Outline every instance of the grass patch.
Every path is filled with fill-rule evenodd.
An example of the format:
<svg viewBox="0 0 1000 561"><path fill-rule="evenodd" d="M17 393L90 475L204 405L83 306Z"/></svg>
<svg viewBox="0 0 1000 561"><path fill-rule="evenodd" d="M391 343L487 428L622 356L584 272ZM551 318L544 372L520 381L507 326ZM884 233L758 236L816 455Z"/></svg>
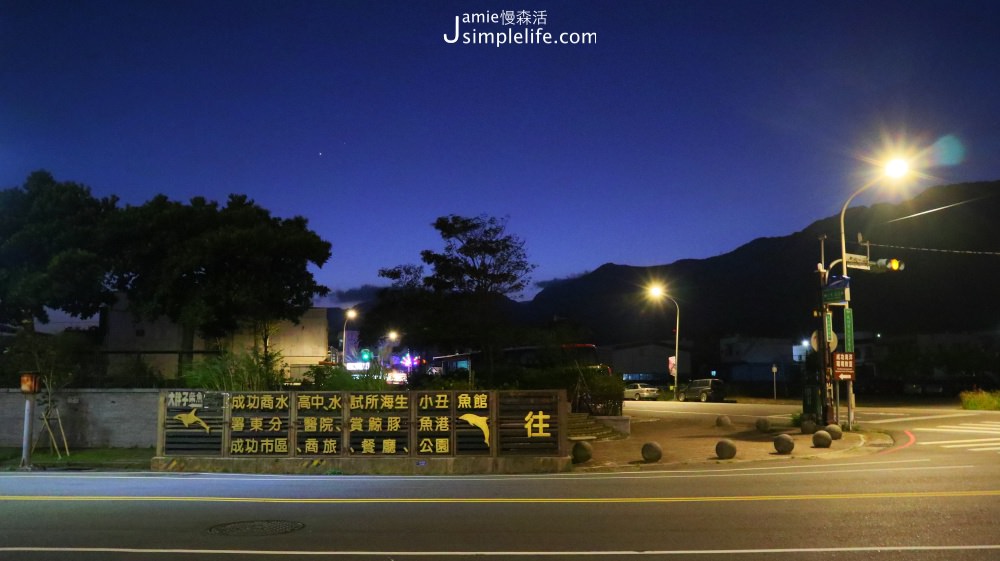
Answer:
<svg viewBox="0 0 1000 561"><path fill-rule="evenodd" d="M147 470L155 453L155 448L100 448L71 450L68 457L64 452L61 458L50 450L37 448L31 455L32 466L55 469L136 469ZM0 470L6 470L17 469L20 465L21 456L22 452L20 448L8 448L0 448Z"/></svg>
<svg viewBox="0 0 1000 561"><path fill-rule="evenodd" d="M972 410L1000 410L1000 391L993 391L989 392L980 390L974 391L966 391L961 393L960 397L963 409Z"/></svg>

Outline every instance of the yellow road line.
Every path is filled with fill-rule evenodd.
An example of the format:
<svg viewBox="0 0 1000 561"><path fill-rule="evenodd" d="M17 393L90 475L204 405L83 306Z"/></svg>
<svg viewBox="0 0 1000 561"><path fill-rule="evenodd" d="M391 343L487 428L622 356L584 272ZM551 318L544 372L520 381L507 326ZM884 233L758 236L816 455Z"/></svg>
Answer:
<svg viewBox="0 0 1000 561"><path fill-rule="evenodd" d="M209 497L159 496L63 496L41 495L0 495L0 502L108 502L112 501L127 502L199 502L320 504L650 504L675 503L779 501L893 499L932 498L959 498L1000 496L1000 489L995 490L856 493L785 495L710 496L704 497L629 497L533 498L449 498L445 497L429 498L418 497L378 498L281 498L259 497Z"/></svg>

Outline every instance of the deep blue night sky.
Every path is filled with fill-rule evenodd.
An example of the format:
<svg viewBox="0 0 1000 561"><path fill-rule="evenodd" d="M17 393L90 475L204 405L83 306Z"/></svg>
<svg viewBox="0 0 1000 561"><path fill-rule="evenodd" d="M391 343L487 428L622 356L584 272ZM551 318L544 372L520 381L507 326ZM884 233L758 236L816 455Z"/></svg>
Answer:
<svg viewBox="0 0 1000 561"><path fill-rule="evenodd" d="M653 265L726 253L757 237L787 235L838 211L850 193L870 179L872 163L890 145L920 152L923 176L909 182L910 193L934 184L1000 178L1000 3L977 0L920 1L700 0L641 2L524 0L479 2L341 1L0 1L0 187L15 187L37 168L138 205L160 192L182 201L199 194L221 201L230 193L245 193L280 216L304 215L319 234L333 244L333 258L316 276L335 291L382 283L377 269L419 261L419 251L442 246L430 222L445 214L509 216L509 231L523 238L538 281L580 274L606 263ZM596 45L524 45L448 44L458 15L488 11L544 11L544 32L597 33ZM507 31L503 24L468 24L461 31ZM885 191L871 190L856 205L892 197Z"/></svg>

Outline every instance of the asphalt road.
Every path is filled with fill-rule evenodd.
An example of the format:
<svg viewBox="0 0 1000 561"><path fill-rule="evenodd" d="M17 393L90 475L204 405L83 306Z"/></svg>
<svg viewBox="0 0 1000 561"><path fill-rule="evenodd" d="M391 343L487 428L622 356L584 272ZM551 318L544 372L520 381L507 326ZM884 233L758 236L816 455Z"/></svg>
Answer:
<svg viewBox="0 0 1000 561"><path fill-rule="evenodd" d="M881 453L849 458L709 464L657 472L531 476L445 477L317 477L76 473L0 473L0 559L4 560L253 559L636 559L640 558L718 560L996 560L1000 556L1000 455L983 442L970 449L940 442L1000 437L987 432L1000 415L980 414L946 417L957 412L919 411L871 411L871 421L890 420L894 434L904 435L899 446ZM671 404L695 415L735 404ZM971 433L937 431L953 425ZM746 414L784 414L767 409Z"/></svg>

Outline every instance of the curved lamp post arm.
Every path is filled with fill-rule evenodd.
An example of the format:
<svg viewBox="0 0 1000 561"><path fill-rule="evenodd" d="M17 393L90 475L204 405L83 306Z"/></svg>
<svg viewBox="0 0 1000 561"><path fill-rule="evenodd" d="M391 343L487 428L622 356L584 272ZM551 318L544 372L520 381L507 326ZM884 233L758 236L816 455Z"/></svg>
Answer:
<svg viewBox="0 0 1000 561"><path fill-rule="evenodd" d="M841 255L842 260L841 265L843 278L847 276L845 226L845 217L846 211L852 200L860 194L873 186L875 184L869 184L860 188L851 195L843 205L840 215L840 233Z"/></svg>

